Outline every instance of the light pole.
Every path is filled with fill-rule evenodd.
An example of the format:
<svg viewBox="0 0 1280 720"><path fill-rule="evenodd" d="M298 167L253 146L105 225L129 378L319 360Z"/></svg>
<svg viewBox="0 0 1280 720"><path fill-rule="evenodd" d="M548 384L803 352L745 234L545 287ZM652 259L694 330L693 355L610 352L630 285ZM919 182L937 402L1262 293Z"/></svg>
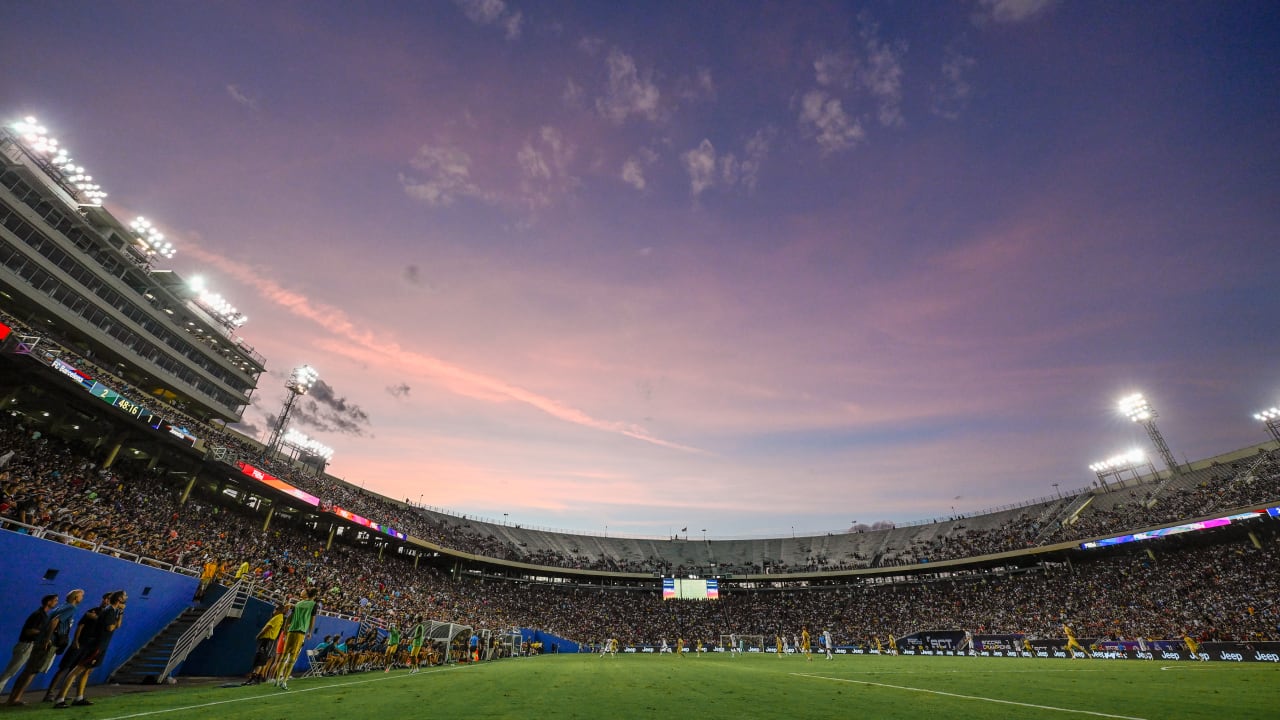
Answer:
<svg viewBox="0 0 1280 720"><path fill-rule="evenodd" d="M307 364L294 369L285 385L289 392L269 441L263 453L263 460L272 457L279 447L282 440L289 416L296 400L307 393L318 379L318 373Z"/></svg>
<svg viewBox="0 0 1280 720"><path fill-rule="evenodd" d="M1143 425L1146 430L1151 441L1173 475L1177 476L1181 474L1177 461L1158 429L1155 422L1158 415L1140 392L1125 397L1118 401L1118 408L1120 412L1133 422Z"/></svg>
<svg viewBox="0 0 1280 720"><path fill-rule="evenodd" d="M1264 423L1275 441L1280 442L1280 408L1274 407L1270 408L1254 414L1255 419Z"/></svg>
<svg viewBox="0 0 1280 720"><path fill-rule="evenodd" d="M1059 490L1059 483L1052 483L1053 488L1054 487L1055 491L1055 495L1060 499L1061 497L1061 493Z"/></svg>

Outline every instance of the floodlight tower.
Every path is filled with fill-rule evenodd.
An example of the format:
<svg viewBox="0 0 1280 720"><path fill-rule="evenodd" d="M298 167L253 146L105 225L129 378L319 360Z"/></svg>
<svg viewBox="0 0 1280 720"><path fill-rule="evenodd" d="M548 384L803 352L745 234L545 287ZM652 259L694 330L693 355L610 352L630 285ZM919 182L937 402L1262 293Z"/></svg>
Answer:
<svg viewBox="0 0 1280 720"><path fill-rule="evenodd" d="M1158 415L1141 393L1135 393L1118 400L1119 411L1129 419L1144 426L1151 441L1173 475L1177 476L1181 474L1177 461L1158 429L1155 422Z"/></svg>
<svg viewBox="0 0 1280 720"><path fill-rule="evenodd" d="M307 393L318 378L318 373L307 364L294 369L284 386L290 391L263 454L263 459L271 458L279 448L290 413L296 400Z"/></svg>
<svg viewBox="0 0 1280 720"><path fill-rule="evenodd" d="M1280 442L1280 408L1274 407L1255 413L1254 418L1264 423L1275 441Z"/></svg>

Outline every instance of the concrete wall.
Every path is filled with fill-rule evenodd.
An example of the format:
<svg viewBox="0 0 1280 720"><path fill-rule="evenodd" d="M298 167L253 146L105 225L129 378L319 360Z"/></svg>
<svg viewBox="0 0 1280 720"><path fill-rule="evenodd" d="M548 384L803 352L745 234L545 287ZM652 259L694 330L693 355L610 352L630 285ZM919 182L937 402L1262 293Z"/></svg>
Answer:
<svg viewBox="0 0 1280 720"><path fill-rule="evenodd" d="M10 531L0 531L0 594L7 611L0 615L0 651L7 655L26 617L39 607L42 595L56 593L61 600L71 589L85 589L85 598L75 616L77 624L84 612L98 604L104 593L124 589L129 598L121 626L114 635L103 663L91 676L90 683L103 683L111 673L189 606L198 581L193 578ZM45 689L57 666L57 659L50 672L36 678L32 685L34 689Z"/></svg>

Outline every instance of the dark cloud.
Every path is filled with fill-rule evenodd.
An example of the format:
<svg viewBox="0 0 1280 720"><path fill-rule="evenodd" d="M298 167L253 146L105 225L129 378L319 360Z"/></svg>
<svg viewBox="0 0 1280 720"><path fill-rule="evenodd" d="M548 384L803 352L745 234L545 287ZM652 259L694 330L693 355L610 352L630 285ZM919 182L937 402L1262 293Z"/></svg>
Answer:
<svg viewBox="0 0 1280 720"><path fill-rule="evenodd" d="M391 396L398 398L406 398L409 396L411 388L407 383L402 382L394 386L389 386L385 389Z"/></svg>
<svg viewBox="0 0 1280 720"><path fill-rule="evenodd" d="M232 424L229 427L236 430L247 437L256 439L262 437L264 430L253 423L245 421Z"/></svg>
<svg viewBox="0 0 1280 720"><path fill-rule="evenodd" d="M370 419L367 413L357 405L336 394L331 386L321 379L315 382L308 394L295 403L291 418L296 424L324 432L334 432L347 435L364 436L370 427Z"/></svg>

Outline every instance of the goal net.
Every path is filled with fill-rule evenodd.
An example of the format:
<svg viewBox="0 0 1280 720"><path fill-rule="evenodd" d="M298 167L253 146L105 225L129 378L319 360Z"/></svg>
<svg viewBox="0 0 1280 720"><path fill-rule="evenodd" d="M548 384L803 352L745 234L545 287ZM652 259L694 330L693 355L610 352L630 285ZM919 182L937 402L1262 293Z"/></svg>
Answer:
<svg viewBox="0 0 1280 720"><path fill-rule="evenodd" d="M732 634L720 634L720 647L727 653L734 645L735 639L743 652L765 652L767 649L764 644L764 635Z"/></svg>

